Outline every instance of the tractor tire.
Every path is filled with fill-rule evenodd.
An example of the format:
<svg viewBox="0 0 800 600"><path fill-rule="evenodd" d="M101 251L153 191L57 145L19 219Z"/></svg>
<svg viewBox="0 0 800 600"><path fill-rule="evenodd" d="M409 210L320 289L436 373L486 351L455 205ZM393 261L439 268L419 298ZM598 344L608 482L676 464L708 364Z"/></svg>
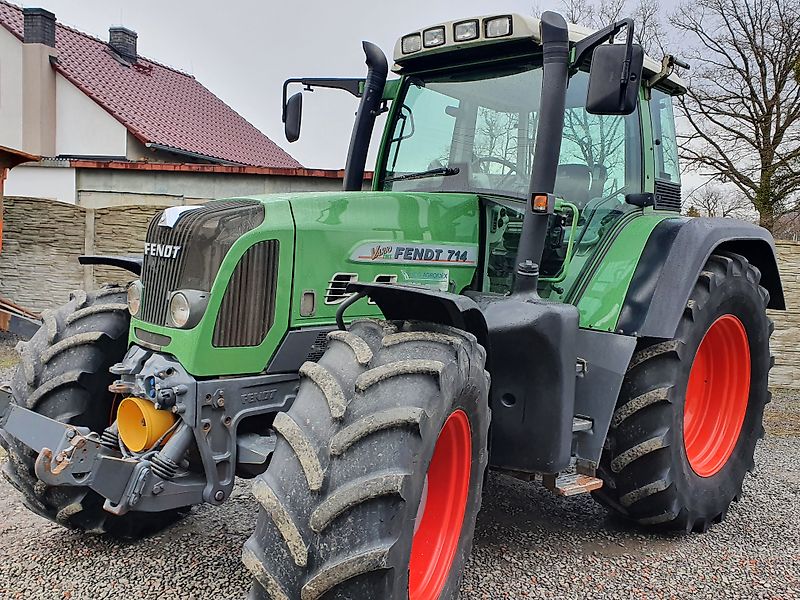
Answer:
<svg viewBox="0 0 800 600"><path fill-rule="evenodd" d="M243 549L243 561L254 576L250 599L295 600L375 598L420 600L449 599L458 596L463 566L470 553L476 518L480 505L487 454L489 376L484 369L486 353L471 334L452 328L412 322L400 327L377 321L358 321L349 330L330 333L328 349L318 363L305 363L301 369L301 386L292 408L274 419L279 440L269 467L256 481L252 490L261 507L256 530Z"/></svg>
<svg viewBox="0 0 800 600"><path fill-rule="evenodd" d="M754 446L764 434L762 420L765 404L769 402L768 375L773 362L768 343L774 326L765 313L770 294L760 284L760 272L741 255L718 252L709 258L694 287L673 340L642 340L630 363L619 398L599 470L605 486L594 493L597 500L637 524L658 529L703 532L724 519L732 502L740 499L744 477L754 466Z"/></svg>
<svg viewBox="0 0 800 600"><path fill-rule="evenodd" d="M55 310L43 312L43 325L30 341L19 343L20 363L11 383L14 401L20 405L61 422L86 427L100 434L111 423L114 398L107 388L114 380L108 369L123 358L127 349L130 319L127 308L125 288L110 286L95 292L74 291L67 304ZM116 516L103 510L104 498L87 487L49 486L38 480L34 473L35 453L21 443L0 437L0 441L8 452L8 461L3 465L2 474L22 494L24 504L32 511L63 526L96 534L108 533L117 538L134 539L152 533L175 521L183 511L172 511L150 514L132 513Z"/></svg>

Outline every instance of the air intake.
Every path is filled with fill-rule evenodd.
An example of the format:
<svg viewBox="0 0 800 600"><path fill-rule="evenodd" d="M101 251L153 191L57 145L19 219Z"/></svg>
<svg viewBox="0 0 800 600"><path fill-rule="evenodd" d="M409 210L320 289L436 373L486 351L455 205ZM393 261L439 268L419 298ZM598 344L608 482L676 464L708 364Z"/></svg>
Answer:
<svg viewBox="0 0 800 600"><path fill-rule="evenodd" d="M655 209L660 210L680 212L681 208L681 185L656 179L655 184Z"/></svg>
<svg viewBox="0 0 800 600"><path fill-rule="evenodd" d="M250 347L260 345L274 322L278 272L279 243L276 239L257 243L248 249L240 260L227 287L217 319L212 343L214 347Z"/></svg>
<svg viewBox="0 0 800 600"><path fill-rule="evenodd" d="M358 280L358 275L354 273L336 273L329 282L325 297L325 304L330 305L340 304L352 295L346 291L348 284Z"/></svg>

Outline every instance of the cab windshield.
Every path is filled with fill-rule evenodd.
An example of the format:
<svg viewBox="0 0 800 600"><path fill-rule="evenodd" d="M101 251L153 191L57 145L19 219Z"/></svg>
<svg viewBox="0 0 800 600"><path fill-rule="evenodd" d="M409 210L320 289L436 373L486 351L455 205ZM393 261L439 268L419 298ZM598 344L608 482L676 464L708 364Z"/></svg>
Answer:
<svg viewBox="0 0 800 600"><path fill-rule="evenodd" d="M541 58L532 58L513 66L474 68L410 76L405 79L385 153L381 189L389 191L468 192L523 199L527 197L538 123L542 78ZM622 204L625 193L641 191L641 150L638 112L625 117L589 115L585 109L589 73L579 72L570 79L555 194L581 211L590 203Z"/></svg>

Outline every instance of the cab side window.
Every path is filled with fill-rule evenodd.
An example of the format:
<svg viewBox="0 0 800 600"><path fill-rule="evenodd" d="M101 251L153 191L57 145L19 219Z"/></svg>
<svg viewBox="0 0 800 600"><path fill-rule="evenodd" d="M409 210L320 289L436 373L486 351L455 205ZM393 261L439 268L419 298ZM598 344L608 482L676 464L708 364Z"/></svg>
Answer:
<svg viewBox="0 0 800 600"><path fill-rule="evenodd" d="M655 153L655 176L657 180L676 184L680 184L680 175L677 143L674 122L672 99L669 95L659 90L653 90L650 103Z"/></svg>
<svg viewBox="0 0 800 600"><path fill-rule="evenodd" d="M556 184L556 195L576 205L579 210L602 203L610 205L622 203L626 193L641 191L641 152L638 111L626 116L602 115L593 115L586 112L585 105L588 88L588 74L581 72L571 78L568 91L563 134Z"/></svg>

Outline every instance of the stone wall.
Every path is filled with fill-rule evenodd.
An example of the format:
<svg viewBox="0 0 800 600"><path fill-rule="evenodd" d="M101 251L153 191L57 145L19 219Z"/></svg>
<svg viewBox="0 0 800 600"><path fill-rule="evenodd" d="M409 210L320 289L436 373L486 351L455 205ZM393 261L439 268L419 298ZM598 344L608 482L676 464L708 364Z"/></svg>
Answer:
<svg viewBox="0 0 800 600"><path fill-rule="evenodd" d="M80 254L141 254L148 221L161 208L153 206L143 207L131 206L100 209L90 209L55 201L37 199L6 197L3 204L3 247L0 256L0 294L27 308L37 311L63 304L68 298L69 292L76 289L94 289L105 283L126 283L134 277L126 271L108 267L83 267L77 262Z"/></svg>
<svg viewBox="0 0 800 600"><path fill-rule="evenodd" d="M85 210L73 205L46 200L6 197L3 203L3 247L0 256L0 294L27 308L39 310L64 303L70 291L83 287L84 269L78 263L78 256L84 252L85 238Z"/></svg>
<svg viewBox="0 0 800 600"><path fill-rule="evenodd" d="M779 241L776 245L781 276L787 308L787 311L770 311L770 317L775 321L775 331L772 338L772 350L776 360L770 379L771 385L777 387L800 388L800 243L784 241Z"/></svg>
<svg viewBox="0 0 800 600"><path fill-rule="evenodd" d="M148 224L156 212L165 207L141 206L127 206L94 210L94 254L140 255L143 251L144 243ZM93 280L95 285L101 285L105 283L126 283L135 277L128 272L114 267L95 266L93 270L94 274Z"/></svg>

